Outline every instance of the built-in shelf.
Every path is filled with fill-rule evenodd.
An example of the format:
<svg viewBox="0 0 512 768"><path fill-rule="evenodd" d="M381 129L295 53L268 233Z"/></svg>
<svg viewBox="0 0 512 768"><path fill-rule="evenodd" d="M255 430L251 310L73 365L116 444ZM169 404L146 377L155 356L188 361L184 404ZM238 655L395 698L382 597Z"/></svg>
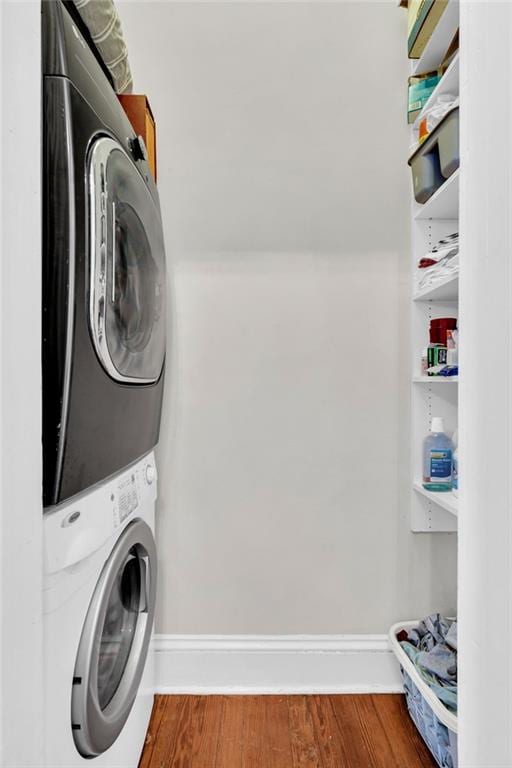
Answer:
<svg viewBox="0 0 512 768"><path fill-rule="evenodd" d="M459 178L460 172L458 168L427 201L422 205L417 204L417 209L414 215L414 220L437 219L454 220L459 218Z"/></svg>
<svg viewBox="0 0 512 768"><path fill-rule="evenodd" d="M414 384L433 384L438 385L457 384L459 381L459 376L414 376L412 380Z"/></svg>
<svg viewBox="0 0 512 768"><path fill-rule="evenodd" d="M459 294L459 278L457 273L415 292L412 299L419 302L438 301L457 301Z"/></svg>
<svg viewBox="0 0 512 768"><path fill-rule="evenodd" d="M458 0L449 0L446 8L439 20L421 56L416 62L414 69L414 74L426 73L436 69L441 63L456 33L459 26L459 4Z"/></svg>
<svg viewBox="0 0 512 768"><path fill-rule="evenodd" d="M420 288L415 285L421 275L417 268L418 261L431 251L436 243L459 230L459 194L461 174L458 168L423 205L413 199L410 211L411 229L411 360L418 361L428 339L430 318L438 316L459 317L459 273L435 275L434 269L428 279L431 283ZM425 436L430 432L433 415L442 418L448 435L458 429L459 376L433 376L421 375L422 370L416 361L411 372L411 462L409 478L410 490L410 529L416 533L458 532L458 500L451 490L437 493L425 490L421 482L423 466L422 446ZM457 32L459 21L459 0L442 0L446 6L419 60L410 63L410 74L427 74L439 69ZM461 97L460 86L460 59L457 51L422 110L423 116L443 96ZM418 147L418 131L420 115L409 132L410 157Z"/></svg>
<svg viewBox="0 0 512 768"><path fill-rule="evenodd" d="M413 485L414 490L438 506L456 516L458 513L458 499L453 492L438 492L438 493L426 490L418 480Z"/></svg>
<svg viewBox="0 0 512 768"><path fill-rule="evenodd" d="M420 112L414 123L414 129L417 130L420 122L425 113L432 107L441 95L452 94L456 97L459 95L459 54L457 53L439 82Z"/></svg>

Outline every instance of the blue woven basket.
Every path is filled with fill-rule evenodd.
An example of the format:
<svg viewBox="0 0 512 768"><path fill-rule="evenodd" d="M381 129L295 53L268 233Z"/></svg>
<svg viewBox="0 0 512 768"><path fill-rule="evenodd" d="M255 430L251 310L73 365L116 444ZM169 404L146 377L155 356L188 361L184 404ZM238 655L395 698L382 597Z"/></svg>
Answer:
<svg viewBox="0 0 512 768"><path fill-rule="evenodd" d="M397 639L397 634L402 630L409 630L418 625L418 621L396 625L390 629L389 637L391 646L399 662L403 678L408 711L422 737L440 768L458 768L457 737L457 717L444 706L421 678L413 664L400 645Z"/></svg>

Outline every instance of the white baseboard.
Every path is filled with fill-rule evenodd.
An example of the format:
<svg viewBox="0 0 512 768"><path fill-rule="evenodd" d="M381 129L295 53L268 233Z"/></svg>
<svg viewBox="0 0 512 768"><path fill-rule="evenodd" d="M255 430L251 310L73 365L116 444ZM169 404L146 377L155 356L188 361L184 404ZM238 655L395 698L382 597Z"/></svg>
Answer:
<svg viewBox="0 0 512 768"><path fill-rule="evenodd" d="M399 668L385 635L168 635L155 635L153 642L156 672L156 689L158 693L229 694L356 693L384 693L403 691Z"/></svg>

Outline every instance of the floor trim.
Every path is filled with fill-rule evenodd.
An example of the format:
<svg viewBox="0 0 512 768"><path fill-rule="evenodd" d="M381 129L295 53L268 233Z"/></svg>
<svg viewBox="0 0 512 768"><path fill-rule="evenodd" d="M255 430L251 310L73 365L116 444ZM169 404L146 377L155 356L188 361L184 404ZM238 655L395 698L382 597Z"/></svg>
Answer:
<svg viewBox="0 0 512 768"><path fill-rule="evenodd" d="M398 665L384 635L159 635L154 636L153 645L155 656L157 693L222 694L363 693L390 693L403 691Z"/></svg>

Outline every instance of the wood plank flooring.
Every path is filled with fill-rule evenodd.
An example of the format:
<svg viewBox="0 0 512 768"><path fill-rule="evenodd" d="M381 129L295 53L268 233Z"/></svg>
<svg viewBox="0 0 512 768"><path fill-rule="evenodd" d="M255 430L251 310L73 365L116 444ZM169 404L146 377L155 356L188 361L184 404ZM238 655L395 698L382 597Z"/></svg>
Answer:
<svg viewBox="0 0 512 768"><path fill-rule="evenodd" d="M156 696L145 746L139 768L436 768L436 764L410 720L406 709L404 697L397 695L192 696Z"/></svg>

